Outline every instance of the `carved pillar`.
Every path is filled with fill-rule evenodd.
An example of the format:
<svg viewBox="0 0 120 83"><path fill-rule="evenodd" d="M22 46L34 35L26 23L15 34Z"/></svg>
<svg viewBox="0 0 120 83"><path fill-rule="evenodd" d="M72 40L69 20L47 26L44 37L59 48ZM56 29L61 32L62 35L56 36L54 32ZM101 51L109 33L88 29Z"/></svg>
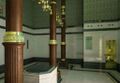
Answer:
<svg viewBox="0 0 120 83"><path fill-rule="evenodd" d="M5 48L5 83L23 83L23 54L24 38L22 32L22 13L23 1L21 0L6 0L6 30L4 38L4 40L3 44Z"/></svg>
<svg viewBox="0 0 120 83"><path fill-rule="evenodd" d="M62 18L63 26L61 28L61 61L60 66L65 67L69 68L68 67L66 60L66 33L65 35L66 31L66 17L65 12L66 4L66 0L61 0L61 15L62 13L61 18Z"/></svg>
<svg viewBox="0 0 120 83"><path fill-rule="evenodd" d="M51 2L51 7L50 20L50 40L49 45L50 49L49 47L50 51L50 65L55 66L57 65L56 60L57 51L57 47L56 34L56 0L50 0Z"/></svg>
<svg viewBox="0 0 120 83"><path fill-rule="evenodd" d="M62 17L63 26L61 28L61 61L66 61L66 35L65 34L66 30L66 26L65 13L65 0L61 0L61 10L62 14L61 19Z"/></svg>

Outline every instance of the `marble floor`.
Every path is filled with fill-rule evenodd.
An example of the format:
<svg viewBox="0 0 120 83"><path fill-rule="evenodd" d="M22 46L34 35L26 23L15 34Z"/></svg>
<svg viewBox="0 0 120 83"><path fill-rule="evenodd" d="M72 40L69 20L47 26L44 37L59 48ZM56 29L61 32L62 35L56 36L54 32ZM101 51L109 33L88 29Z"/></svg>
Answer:
<svg viewBox="0 0 120 83"><path fill-rule="evenodd" d="M62 79L61 83L120 83L120 73L116 71L112 70L104 70L90 69L84 69L79 66L80 65L76 65L71 69L60 69L61 73ZM1 77L4 77L4 74L1 74L0 76L1 80L0 78L0 83L4 83L4 78ZM28 67L32 65L30 65L25 66Z"/></svg>
<svg viewBox="0 0 120 83"><path fill-rule="evenodd" d="M108 73L99 72L87 71L81 71L71 70L67 70L63 69L62 71L61 69L62 77L63 79L61 83L119 83L116 81L111 77L110 77Z"/></svg>

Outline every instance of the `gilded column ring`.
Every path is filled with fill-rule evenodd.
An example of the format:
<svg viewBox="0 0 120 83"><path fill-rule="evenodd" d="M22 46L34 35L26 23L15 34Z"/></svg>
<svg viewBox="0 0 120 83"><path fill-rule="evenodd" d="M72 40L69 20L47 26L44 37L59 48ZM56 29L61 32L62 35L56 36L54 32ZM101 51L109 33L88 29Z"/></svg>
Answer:
<svg viewBox="0 0 120 83"><path fill-rule="evenodd" d="M51 1L51 4L56 4L56 2L55 1Z"/></svg>
<svg viewBox="0 0 120 83"><path fill-rule="evenodd" d="M61 45L66 45L66 43L65 42L61 42Z"/></svg>
<svg viewBox="0 0 120 83"><path fill-rule="evenodd" d="M51 45L56 45L57 43L57 41L55 40L50 40L49 43Z"/></svg>
<svg viewBox="0 0 120 83"><path fill-rule="evenodd" d="M66 59L61 59L61 61L66 61Z"/></svg>
<svg viewBox="0 0 120 83"><path fill-rule="evenodd" d="M9 32L5 32L5 35L3 39L3 42L24 42L24 37L22 32L20 32L8 31Z"/></svg>

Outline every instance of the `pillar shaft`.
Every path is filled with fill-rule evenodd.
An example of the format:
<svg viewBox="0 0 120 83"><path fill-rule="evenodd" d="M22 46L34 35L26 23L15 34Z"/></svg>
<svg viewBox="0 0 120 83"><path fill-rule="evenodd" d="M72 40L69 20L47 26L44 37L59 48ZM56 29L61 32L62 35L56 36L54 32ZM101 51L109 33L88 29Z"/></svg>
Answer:
<svg viewBox="0 0 120 83"><path fill-rule="evenodd" d="M61 7L62 17L61 15L62 19L63 25L61 28L61 60L64 61L66 60L66 33L65 35L66 29L66 21L65 17L66 19L65 12L65 0L61 0Z"/></svg>
<svg viewBox="0 0 120 83"><path fill-rule="evenodd" d="M51 7L52 11L51 9L52 14L50 14L50 44L49 42L50 49L49 47L50 51L50 65L55 66L56 66L56 60L57 50L56 43L57 45L56 38L56 0L50 0L51 2Z"/></svg>
<svg viewBox="0 0 120 83"><path fill-rule="evenodd" d="M6 0L6 28L7 26L6 30L9 31L22 31L22 10L23 4L23 0Z"/></svg>
<svg viewBox="0 0 120 83"><path fill-rule="evenodd" d="M15 43L17 44L13 43L4 43L5 49L5 83L23 83L23 55L22 57L23 53L23 50L20 49L23 49L23 44L21 43L22 44Z"/></svg>
<svg viewBox="0 0 120 83"><path fill-rule="evenodd" d="M6 0L6 30L4 38L4 40L3 44L5 48L5 83L23 83L23 50L24 42L24 38L21 31L22 31L22 11L23 1L21 0Z"/></svg>

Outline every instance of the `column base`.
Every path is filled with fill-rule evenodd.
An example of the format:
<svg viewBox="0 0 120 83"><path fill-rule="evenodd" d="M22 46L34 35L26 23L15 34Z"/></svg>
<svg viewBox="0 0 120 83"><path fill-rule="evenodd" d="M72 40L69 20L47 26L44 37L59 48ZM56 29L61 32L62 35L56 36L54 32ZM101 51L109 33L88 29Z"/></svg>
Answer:
<svg viewBox="0 0 120 83"><path fill-rule="evenodd" d="M68 69L69 68L68 63L67 61L60 61L59 64L59 68L66 69Z"/></svg>
<svg viewBox="0 0 120 83"><path fill-rule="evenodd" d="M58 68L57 74L58 78L57 83L61 83L62 79L61 77L61 73L59 69Z"/></svg>

